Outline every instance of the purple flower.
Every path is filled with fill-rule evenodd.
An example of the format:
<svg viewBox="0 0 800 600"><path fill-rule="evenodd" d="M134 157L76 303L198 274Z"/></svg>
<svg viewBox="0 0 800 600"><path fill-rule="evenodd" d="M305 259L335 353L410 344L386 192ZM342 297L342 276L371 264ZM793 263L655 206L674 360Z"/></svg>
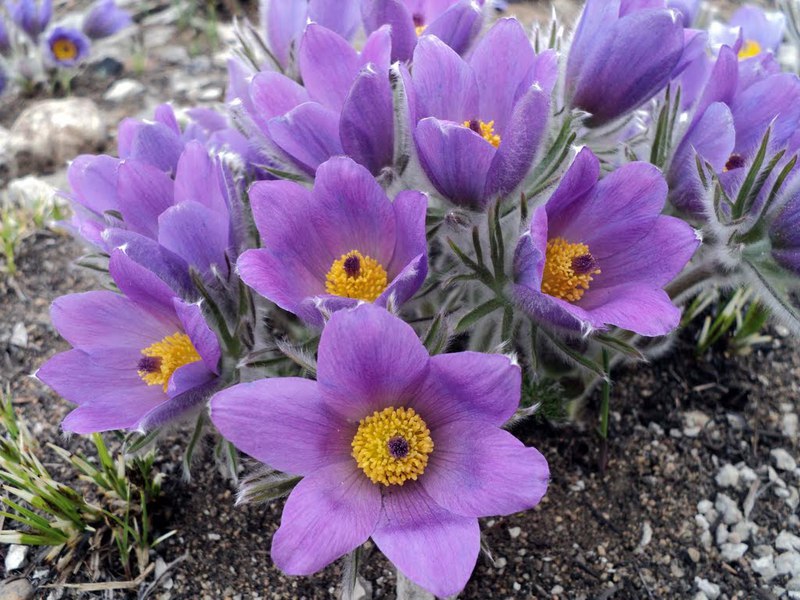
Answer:
<svg viewBox="0 0 800 600"><path fill-rule="evenodd" d="M716 22L712 23L709 29L711 46L716 49L724 45L735 47L739 58L745 60L766 52L776 54L783 39L786 27L785 16L779 12L768 12L759 7L752 5L746 5L736 11L727 25Z"/></svg>
<svg viewBox="0 0 800 600"><path fill-rule="evenodd" d="M216 337L205 323L199 305L182 302L164 282L129 258L119 249L111 254L110 274L124 295L106 291L97 291L61 297L53 303L51 314L56 329L74 348L54 356L40 368L36 376L68 400L78 405L62 423L64 430L82 434L101 431L127 429L145 431L165 424L185 416L202 405L216 386L220 350Z"/></svg>
<svg viewBox="0 0 800 600"><path fill-rule="evenodd" d="M700 9L700 0L667 0L667 6L681 13L684 27L690 27L694 22Z"/></svg>
<svg viewBox="0 0 800 600"><path fill-rule="evenodd" d="M221 433L243 451L277 469L304 477L286 501L280 527L273 538L271 555L277 566L290 575L310 575L370 539L411 580L442 598L462 590L475 565L481 543L477 517L515 513L535 506L547 490L549 471L545 458L534 448L528 448L501 427L515 412L520 398L521 370L504 356L464 352L430 357L411 327L381 308L367 305L336 313L323 331L319 346L317 381L298 378L275 378L237 385L213 396L210 417Z"/></svg>
<svg viewBox="0 0 800 600"><path fill-rule="evenodd" d="M49 60L53 65L66 68L74 67L84 60L89 53L90 45L89 39L78 29L66 27L55 27L47 37L46 44L46 50Z"/></svg>
<svg viewBox="0 0 800 600"><path fill-rule="evenodd" d="M785 192L785 197L781 199L783 205L770 225L769 230L769 236L772 248L770 253L776 262L791 273L800 276L800 186L796 180Z"/></svg>
<svg viewBox="0 0 800 600"><path fill-rule="evenodd" d="M691 227L679 219L661 215L668 189L658 169L648 164L636 162L625 165L598 181L599 162L589 149L583 149L578 155L547 204L535 210L529 230L521 239L516 249L514 293L519 306L535 319L557 327L587 332L612 325L648 336L665 335L678 326L680 313L662 288L678 274L692 256L699 243Z"/></svg>
<svg viewBox="0 0 800 600"><path fill-rule="evenodd" d="M8 78L4 68L0 64L0 97L3 93L8 83Z"/></svg>
<svg viewBox="0 0 800 600"><path fill-rule="evenodd" d="M482 24L482 14L480 8L470 0L364 0L361 8L366 31L371 32L384 25L390 25L392 38L392 61L407 61L411 59L419 37L423 35L434 35L459 54L463 54L480 31Z"/></svg>
<svg viewBox="0 0 800 600"><path fill-rule="evenodd" d="M266 35L266 41L273 56L281 69L286 70L291 67L291 58L296 53L298 42L309 20L335 32L347 40L351 40L360 25L359 0L263 0L260 4L262 26Z"/></svg>
<svg viewBox="0 0 800 600"><path fill-rule="evenodd" d="M650 8L665 3L659 2L612 0L588 0L582 14L569 51L566 73L566 90L572 107L582 109L593 116L586 122L592 126L601 125L626 114L653 97L668 84L683 54L684 46L684 34L681 20L676 13L665 8Z"/></svg>
<svg viewBox="0 0 800 600"><path fill-rule="evenodd" d="M132 24L132 20L130 14L116 5L115 0L96 0L84 18L82 28L85 34L92 39L99 39L111 36Z"/></svg>
<svg viewBox="0 0 800 600"><path fill-rule="evenodd" d="M521 183L531 167L546 130L550 109L550 95L557 76L556 54L546 52L536 56L522 26L516 19L500 19L485 35L466 62L435 36L422 36L415 50L412 76L416 99L417 124L415 138L421 164L430 181L439 192L455 204L481 210L493 196L508 194Z"/></svg>
<svg viewBox="0 0 800 600"><path fill-rule="evenodd" d="M237 267L242 280L260 294L310 323L321 325L324 313L355 305L363 301L385 305L392 297L397 306L412 297L427 276L427 247L425 235L426 196L414 191L401 192L392 203L367 170L347 157L336 157L321 165L317 171L314 189L310 191L298 184L286 181L258 182L251 187L250 199L256 224L262 237L263 248L245 251L239 259Z"/></svg>
<svg viewBox="0 0 800 600"><path fill-rule="evenodd" d="M42 0L38 3L37 0L6 0L6 8L13 21L17 26L28 34L32 40L38 41L39 35L47 28L52 16L52 0Z"/></svg>
<svg viewBox="0 0 800 600"><path fill-rule="evenodd" d="M11 40L7 24L5 18L0 11L0 55L6 55L12 50Z"/></svg>

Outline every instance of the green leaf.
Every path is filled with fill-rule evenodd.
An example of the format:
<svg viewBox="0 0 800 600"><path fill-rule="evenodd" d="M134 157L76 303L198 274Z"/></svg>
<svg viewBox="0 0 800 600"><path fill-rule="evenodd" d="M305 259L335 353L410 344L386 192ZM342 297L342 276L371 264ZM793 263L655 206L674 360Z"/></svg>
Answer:
<svg viewBox="0 0 800 600"><path fill-rule="evenodd" d="M504 301L497 298L493 298L477 307L466 314L459 322L456 327L456 332L461 333L482 319L495 311L505 307L506 305Z"/></svg>

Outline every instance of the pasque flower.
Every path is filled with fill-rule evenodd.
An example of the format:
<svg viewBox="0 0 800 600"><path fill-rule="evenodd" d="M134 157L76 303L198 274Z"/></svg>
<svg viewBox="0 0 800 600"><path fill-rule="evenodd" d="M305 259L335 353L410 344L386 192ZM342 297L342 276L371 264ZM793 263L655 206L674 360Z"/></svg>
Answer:
<svg viewBox="0 0 800 600"><path fill-rule="evenodd" d="M783 39L786 27L785 16L779 11L766 11L756 5L745 5L738 9L733 15L727 25L716 21L709 26L710 42L713 48L718 48L723 45L736 46L738 56L742 61L767 52L776 53Z"/></svg>
<svg viewBox="0 0 800 600"><path fill-rule="evenodd" d="M769 237L771 244L771 253L774 260L785 269L796 276L800 276L800 181L796 176L791 185L787 188L781 201L783 205L772 220L769 229Z"/></svg>
<svg viewBox="0 0 800 600"><path fill-rule="evenodd" d="M77 66L89 54L90 44L89 39L78 29L66 27L56 27L49 34L45 42L47 53L49 60L53 65L61 67L69 68Z"/></svg>
<svg viewBox="0 0 800 600"><path fill-rule="evenodd" d="M473 0L364 0L362 7L364 24L367 31L371 32L384 25L390 25L392 38L392 60L406 61L411 59L418 39L421 35L434 35L460 54L464 53L479 32L483 23L481 8Z"/></svg>
<svg viewBox="0 0 800 600"><path fill-rule="evenodd" d="M364 302L373 302L384 306L392 297L397 305L405 302L417 291L427 275L427 247L425 235L426 198L421 192L403 191L392 202L367 170L347 157L334 157L319 167L312 192L298 184L286 181L259 181L250 188L250 199L256 224L261 235L263 248L245 251L236 265L242 280L264 297L313 324L322 324L323 312L330 312Z"/></svg>
<svg viewBox="0 0 800 600"><path fill-rule="evenodd" d="M6 7L14 23L28 35L33 41L38 41L39 36L47 27L52 17L52 0L6 0Z"/></svg>
<svg viewBox="0 0 800 600"><path fill-rule="evenodd" d="M96 0L90 8L84 18L82 28L84 33L91 39L99 39L113 35L119 31L132 24L132 20L130 14L117 6L115 0Z"/></svg>
<svg viewBox="0 0 800 600"><path fill-rule="evenodd" d="M435 36L422 36L415 50L412 75L418 123L415 132L415 139L422 168L437 191L455 204L481 210L491 198L509 193L520 184L531 167L546 130L550 108L550 95L557 76L556 57L551 51L536 55L520 23L514 19L500 19L482 38L467 62Z"/></svg>
<svg viewBox="0 0 800 600"><path fill-rule="evenodd" d="M274 468L304 477L286 501L280 527L273 538L271 555L277 566L289 574L308 576L372 538L376 545L408 578L440 597L461 591L472 572L481 546L477 517L513 513L535 507L546 491L550 471L544 458L535 448L528 448L501 427L515 412L520 398L521 376L519 367L504 356L464 352L430 357L411 327L378 306L365 305L335 313L321 335L318 356L317 381L298 378L275 378L237 385L213 396L210 417L222 434L244 452Z"/></svg>
<svg viewBox="0 0 800 600"><path fill-rule="evenodd" d="M678 326L680 313L662 288L682 270L700 243L692 228L680 219L661 215L668 188L658 169L646 163L630 163L599 180L599 160L585 147L578 155L549 201L534 212L529 231L521 239L516 249L514 265L515 276L514 295L519 306L534 319L556 327L587 332L612 325L648 336L665 335Z"/></svg>
<svg viewBox="0 0 800 600"><path fill-rule="evenodd" d="M635 109L664 89L678 66L684 50L684 32L680 15L664 7L664 3L650 0L588 0L580 19L569 52L566 70L566 93L571 105L590 113L589 125L601 125L626 114ZM659 4L662 8L650 8Z"/></svg>
<svg viewBox="0 0 800 600"><path fill-rule="evenodd" d="M204 320L199 305L182 302L163 281L125 255L121 249L111 254L110 274L124 295L108 291L95 291L61 297L53 303L51 315L55 328L74 348L50 358L37 373L37 377L77 406L64 420L63 429L80 434L110 430L149 430L183 417L201 405L215 387L220 351L217 339Z"/></svg>

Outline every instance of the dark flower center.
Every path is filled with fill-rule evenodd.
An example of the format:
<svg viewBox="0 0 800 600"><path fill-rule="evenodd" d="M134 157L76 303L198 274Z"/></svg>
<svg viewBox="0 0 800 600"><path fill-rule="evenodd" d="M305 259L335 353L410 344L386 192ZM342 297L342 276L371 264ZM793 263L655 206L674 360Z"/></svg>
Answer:
<svg viewBox="0 0 800 600"><path fill-rule="evenodd" d="M736 169L741 168L745 166L745 159L739 154L733 153L729 158L723 170L725 172Z"/></svg>
<svg viewBox="0 0 800 600"><path fill-rule="evenodd" d="M392 457L396 459L400 459L405 458L408 454L410 449L408 441L401 436L397 436L388 440L387 445L389 451Z"/></svg>
<svg viewBox="0 0 800 600"><path fill-rule="evenodd" d="M588 253L572 258L572 264L571 264L574 274L581 275L592 274L598 269L598 261L589 253Z"/></svg>
<svg viewBox="0 0 800 600"><path fill-rule="evenodd" d="M415 27L422 27L425 25L424 21L424 17L422 14L418 13L414 13L412 16L413 22Z"/></svg>
<svg viewBox="0 0 800 600"><path fill-rule="evenodd" d="M469 128L473 131L481 135L482 135L482 133L479 120L474 120L474 119L469 121Z"/></svg>
<svg viewBox="0 0 800 600"><path fill-rule="evenodd" d="M356 278L360 276L361 270L361 263L359 257L354 255L351 255L345 259L343 266L346 275L350 278Z"/></svg>
<svg viewBox="0 0 800 600"><path fill-rule="evenodd" d="M162 360L160 357L152 356L144 356L139 360L138 365L138 371L146 373L155 373L160 372L161 368Z"/></svg>

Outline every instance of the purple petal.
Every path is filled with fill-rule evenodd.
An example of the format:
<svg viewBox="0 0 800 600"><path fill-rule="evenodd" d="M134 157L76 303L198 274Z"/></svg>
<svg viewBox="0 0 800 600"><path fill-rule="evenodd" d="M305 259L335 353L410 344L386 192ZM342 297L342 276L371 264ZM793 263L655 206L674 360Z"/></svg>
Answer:
<svg viewBox="0 0 800 600"><path fill-rule="evenodd" d="M222 435L244 452L276 469L306 476L318 469L350 458L350 444L355 431L322 402L316 381L295 377L265 379L236 385L215 394L211 401L211 419ZM354 470L357 466L350 460Z"/></svg>
<svg viewBox="0 0 800 600"><path fill-rule="evenodd" d="M577 332L586 330L594 326L586 311L575 305L543 293L539 290L530 288L523 285L513 285L513 295L515 302L520 309L537 321L559 328Z"/></svg>
<svg viewBox="0 0 800 600"><path fill-rule="evenodd" d="M353 80L358 72L360 65L358 54L346 40L329 29L312 23L306 29L301 42L298 58L304 85L313 99L328 107L337 111L341 110Z"/></svg>
<svg viewBox="0 0 800 600"><path fill-rule="evenodd" d="M401 305L411 298L417 292L424 282L428 272L427 258L425 254L420 254L412 259L388 285L384 291L374 302L380 306L386 306L391 298L393 298L395 305Z"/></svg>
<svg viewBox="0 0 800 600"><path fill-rule="evenodd" d="M360 61L362 66L372 63L376 66L376 70L381 71L388 71L391 63L391 29L388 25L384 25L371 33L367 39L361 51Z"/></svg>
<svg viewBox="0 0 800 600"><path fill-rule="evenodd" d="M392 258L387 267L387 272L396 273L403 269L418 256L427 254L427 243L425 226L428 202L428 197L421 192L406 190L399 193L392 204L395 216L396 230L396 239Z"/></svg>
<svg viewBox="0 0 800 600"><path fill-rule="evenodd" d="M105 211L118 209L117 202L117 175L120 160L109 156L80 155L70 165L67 172L68 181L73 193L75 202L101 216Z"/></svg>
<svg viewBox="0 0 800 600"><path fill-rule="evenodd" d="M309 19L333 31L347 40L351 40L357 31L361 22L360 5L359 0L341 0L337 1L325 0L310 0L308 11Z"/></svg>
<svg viewBox="0 0 800 600"><path fill-rule="evenodd" d="M552 49L548 49L536 55L530 77L534 83L539 85L547 94L551 94L558 79L559 70L558 53Z"/></svg>
<svg viewBox="0 0 800 600"><path fill-rule="evenodd" d="M472 352L460 352L433 356L430 360L430 368L424 386L411 403L432 430L459 419L481 420L491 425L501 426L512 417L519 406L521 385L521 370L504 355Z"/></svg>
<svg viewBox="0 0 800 600"><path fill-rule="evenodd" d="M291 50L306 24L308 5L305 1L286 2L285 0L267 0L261 5L262 23L266 31L268 43L271 51L282 68L288 65Z"/></svg>
<svg viewBox="0 0 800 600"><path fill-rule="evenodd" d="M332 156L343 153L339 135L339 117L338 113L315 102L308 102L298 106L284 116L271 119L268 126L270 135L277 145L299 163L299 165L313 175L319 165Z"/></svg>
<svg viewBox="0 0 800 600"><path fill-rule="evenodd" d="M650 284L636 282L596 290L590 289L580 301L581 308L587 311L597 328L602 324L613 325L646 336L659 336L668 334L676 328L680 321L681 311L673 305L668 295L661 289Z"/></svg>
<svg viewBox="0 0 800 600"><path fill-rule="evenodd" d="M323 331L319 345L317 374L320 390L326 405L352 422L358 420L386 407L406 404L424 378L429 362L428 354L412 328L406 323L382 309L369 304L363 304L354 309L336 312Z"/></svg>
<svg viewBox="0 0 800 600"><path fill-rule="evenodd" d="M720 50L717 60L714 64L700 99L695 109L694 123L702 117L709 106L714 103L721 102L730 105L735 97L738 81L739 62L735 52L728 46L723 46Z"/></svg>
<svg viewBox="0 0 800 600"><path fill-rule="evenodd" d="M163 321L175 321L175 312L173 306L173 300L177 294L167 284L154 273L131 258L122 249L115 249L111 254L109 261L109 271L113 280L124 295L140 306L147 307L150 312L160 315Z"/></svg>
<svg viewBox="0 0 800 600"><path fill-rule="evenodd" d="M449 8L429 24L424 31L425 35L435 36L446 44L459 54L466 52L473 40L480 31L482 24L482 14L480 8L471 0L462 0Z"/></svg>
<svg viewBox="0 0 800 600"><path fill-rule="evenodd" d="M510 433L477 421L459 420L437 428L432 434L435 446L420 482L432 499L443 508L466 517L479 517L511 514L529 509L537 505L547 490L549 475L548 463L537 449L527 447Z"/></svg>
<svg viewBox="0 0 800 600"><path fill-rule="evenodd" d="M772 125L771 143L780 148L797 130L797 124L800 119L800 83L795 75L787 73L786 74L774 75L754 84L737 96L731 106L731 110L736 126L736 142L735 151L744 156L749 156L757 149L768 127Z"/></svg>
<svg viewBox="0 0 800 600"><path fill-rule="evenodd" d="M480 533L477 519L459 516L437 505L424 490L419 482L407 482L402 486L392 486L385 491L383 497L384 510L372 537L379 548L394 565L411 580L437 596L446 597L460 592L467 583L476 563L480 548Z"/></svg>
<svg viewBox="0 0 800 600"><path fill-rule="evenodd" d="M564 227L570 222L570 218L559 221L560 216L574 207L579 207L582 201L592 190L599 179L600 173L600 162L589 148L585 147L577 154L569 168L562 178L557 188L547 203L548 217L552 216L557 227Z"/></svg>
<svg viewBox="0 0 800 600"><path fill-rule="evenodd" d="M165 173L174 173L183 148L183 143L172 129L162 123L144 123L130 119L123 121L120 127L120 140L119 153L121 158L138 160L148 164Z"/></svg>
<svg viewBox="0 0 800 600"><path fill-rule="evenodd" d="M421 38L414 53L413 86L417 98L418 118L431 116L460 123L474 119L478 113L478 92L477 83L473 70L453 50L436 37L426 35Z"/></svg>
<svg viewBox="0 0 800 600"><path fill-rule="evenodd" d="M547 210L545 206L539 206L533 213L529 230L521 237L515 250L514 263L514 278L515 282L528 288L536 290L540 290L545 262L548 231Z"/></svg>
<svg viewBox="0 0 800 600"><path fill-rule="evenodd" d="M181 322L183 330L189 337L195 348L201 357L206 369L214 373L219 373L218 369L221 356L221 350L216 336L205 321L200 305L187 303L177 299L173 299L174 310Z"/></svg>
<svg viewBox="0 0 800 600"><path fill-rule="evenodd" d="M171 400L170 404L173 404L173 414L183 412L203 401L198 397L203 394L185 394L188 392L193 391L202 386L205 387L212 382L216 382L216 377L201 360L183 365L175 370L168 383L167 393ZM206 394L204 399L208 398L211 394Z"/></svg>
<svg viewBox="0 0 800 600"><path fill-rule="evenodd" d="M459 124L440 121L434 118L427 118L420 121L415 132L415 138L422 167L433 186L443 195L457 205L481 209L488 199L484 195L487 173L497 151L492 145L470 129Z"/></svg>
<svg viewBox="0 0 800 600"><path fill-rule="evenodd" d="M158 217L173 204L173 182L171 178L158 168L139 161L126 160L121 163L118 171L117 194L119 201L119 208L125 222L130 228L151 238L155 239L158 234Z"/></svg>
<svg viewBox="0 0 800 600"><path fill-rule="evenodd" d="M258 116L264 123L270 119L287 113L297 106L310 100L308 93L305 88L289 78L279 73L268 71L259 73L254 76L250 85L250 96Z"/></svg>
<svg viewBox="0 0 800 600"><path fill-rule="evenodd" d="M388 76L388 72L376 69L370 64L359 73L345 102L342 112L339 127L339 133L344 152L363 165L376 175L385 167L392 165L394 150L394 115L392 101L392 93Z"/></svg>
<svg viewBox="0 0 800 600"><path fill-rule="evenodd" d="M197 202L186 201L171 207L160 216L158 221L159 225L158 240L166 249L181 257L190 265L195 267L202 273L208 273L214 264L223 274L227 274L227 263L225 255L230 246L229 237L229 224L226 220L220 219L218 214Z"/></svg>
<svg viewBox="0 0 800 600"><path fill-rule="evenodd" d="M173 376L172 380L179 379L175 384L177 394L172 397L167 401L155 407L144 415L136 425L136 429L144 432L152 430L177 421L186 420L198 414L218 385L218 381L199 361L178 369Z"/></svg>
<svg viewBox="0 0 800 600"><path fill-rule="evenodd" d="M392 61L410 61L417 41L417 37L412 17L405 5L398 0L372 0L362 3L362 15L365 29L369 34L384 24L391 25L392 45Z"/></svg>
<svg viewBox="0 0 800 600"><path fill-rule="evenodd" d="M220 215L227 216L228 208L222 192L218 167L208 154L208 150L198 141L191 141L187 145L178 164L175 180L174 195L176 204L187 201L193 201L201 204Z"/></svg>

